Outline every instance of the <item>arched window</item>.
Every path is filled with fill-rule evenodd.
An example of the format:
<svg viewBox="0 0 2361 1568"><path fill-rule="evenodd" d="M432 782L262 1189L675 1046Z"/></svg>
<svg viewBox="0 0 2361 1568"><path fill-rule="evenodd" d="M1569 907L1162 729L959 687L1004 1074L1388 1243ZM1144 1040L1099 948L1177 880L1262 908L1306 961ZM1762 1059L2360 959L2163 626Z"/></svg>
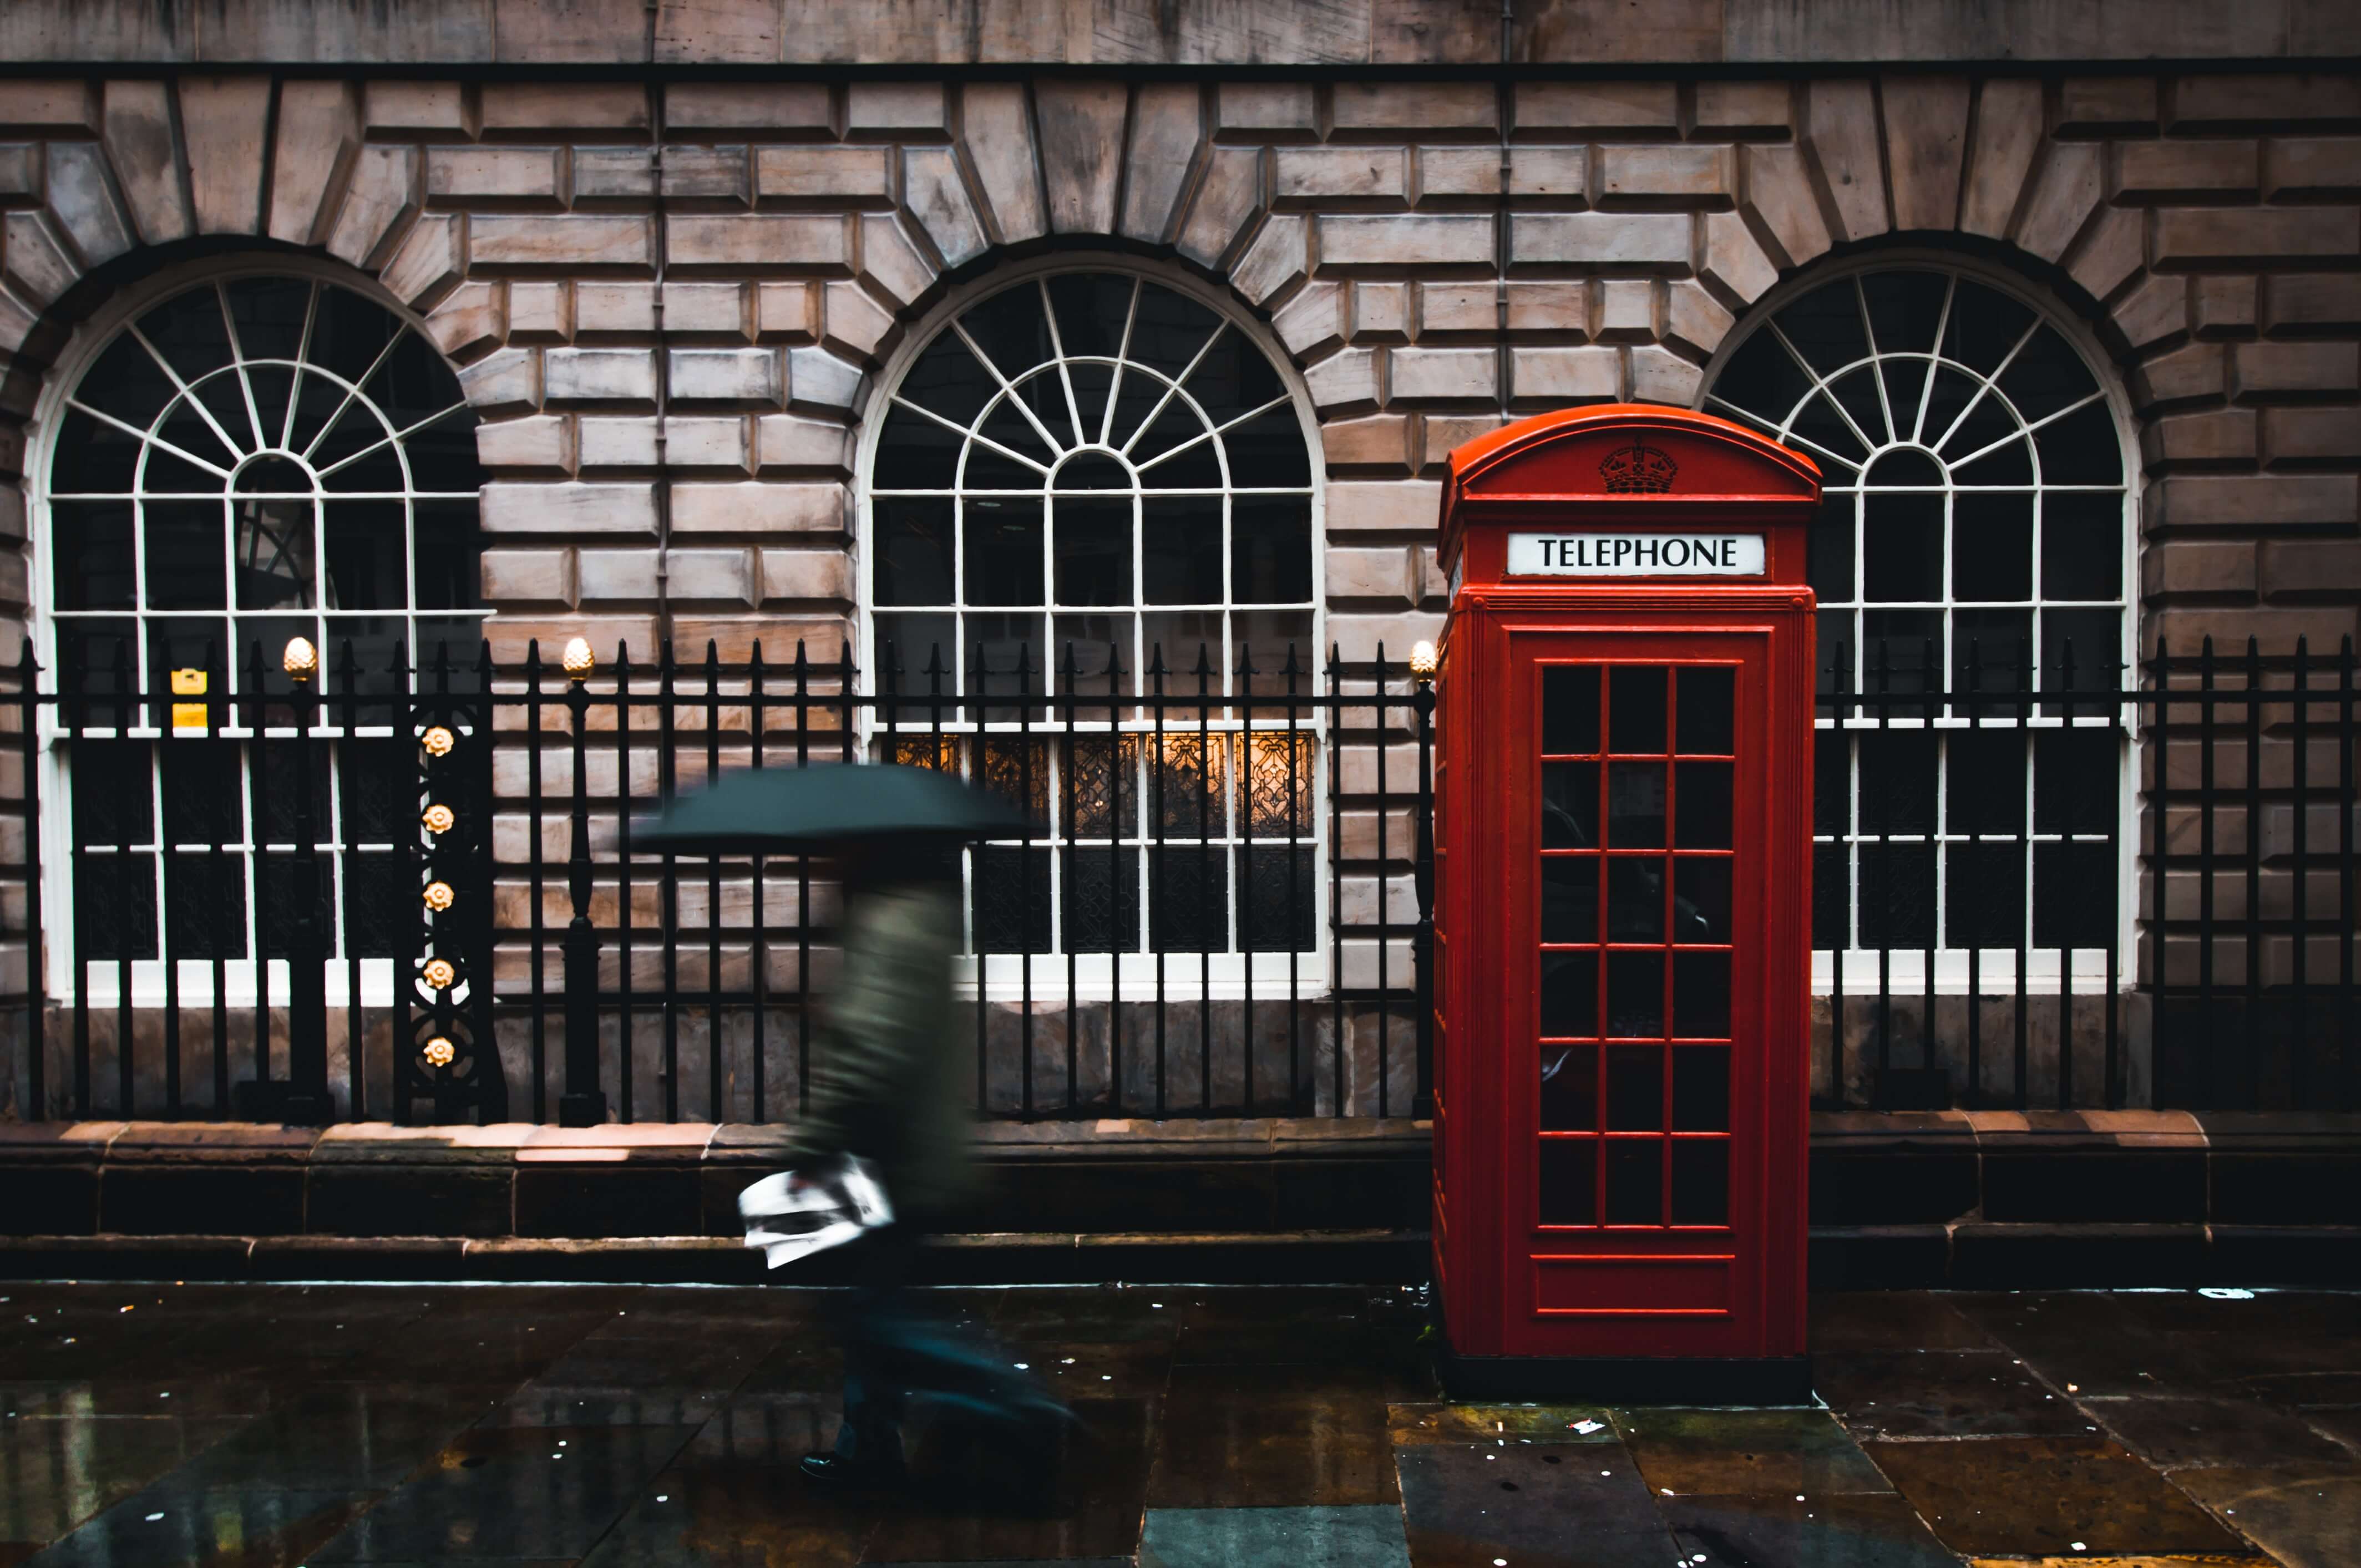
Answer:
<svg viewBox="0 0 2361 1568"><path fill-rule="evenodd" d="M2090 359L2042 309L2000 281L1951 267L1889 261L1806 282L1777 298L1726 351L1705 407L1758 426L1821 464L1828 499L1812 538L1811 579L1821 606L1816 946L1824 948L2107 948L2118 944L2127 715L2120 703L2064 701L2059 693L2116 691L2126 674L2129 532L2125 430Z"/></svg>
<svg viewBox="0 0 2361 1568"><path fill-rule="evenodd" d="M1315 491L1305 402L1244 323L1183 287L1126 272L1072 269L1034 274L973 297L914 342L884 403L865 480L870 677L889 729L927 729L929 740L890 739L891 753L958 766L1032 806L1042 831L1035 848L987 847L972 860L973 940L977 952L1239 953L1313 946L1312 712L1289 713L1285 697L1316 691Z"/></svg>
<svg viewBox="0 0 2361 1568"><path fill-rule="evenodd" d="M125 318L69 382L37 473L47 652L69 740L63 760L77 958L233 959L285 952L289 902L280 850L265 864L255 849L291 839L297 764L289 740L249 736L291 724L282 656L291 638L303 636L319 649L324 730L313 789L333 953L384 957L415 899L390 884L392 843L414 834L413 744L385 695L406 689L401 667L447 640L463 669L473 664L478 630L475 422L451 369L415 328L362 293L323 280L280 271L220 273Z"/></svg>

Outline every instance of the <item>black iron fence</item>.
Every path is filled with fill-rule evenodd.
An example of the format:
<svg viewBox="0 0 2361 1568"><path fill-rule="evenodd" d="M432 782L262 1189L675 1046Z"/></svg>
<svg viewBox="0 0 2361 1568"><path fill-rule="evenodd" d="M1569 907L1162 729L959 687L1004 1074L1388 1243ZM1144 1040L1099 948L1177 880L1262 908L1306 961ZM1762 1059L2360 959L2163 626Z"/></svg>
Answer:
<svg viewBox="0 0 2361 1568"><path fill-rule="evenodd" d="M1411 1113L1429 1084L1421 988L1433 696L1397 664L1281 663L1218 676L1219 650L1137 672L1067 651L1047 670L1018 650L976 649L977 690L952 690L939 652L910 670L890 650L867 690L849 657L767 659L758 642L741 659L529 652L512 665L443 647L421 666L344 646L300 679L279 652L249 648L232 692L219 669L137 674L126 652L43 686L28 662L16 695L28 822L55 821L27 838L26 1092L37 1114L751 1122L792 1119L808 1101L817 1040L811 1000L832 963L837 891L825 864L797 857L653 855L632 844L633 819L720 770L874 758L958 771L1020 805L1032 827L1025 839L972 849L964 863L976 1103L995 1117ZM69 933L64 955L43 951L43 929Z"/></svg>
<svg viewBox="0 0 2361 1568"><path fill-rule="evenodd" d="M322 669L253 647L238 668L141 672L126 651L45 677L27 657L0 713L15 723L20 837L7 916L23 941L12 1025L18 1113L29 1116L762 1121L793 1119L808 1097L837 905L826 866L796 858L651 855L631 843L631 821L716 771L873 757L957 770L1020 805L1032 831L967 856L965 989L979 1107L1003 1118L1414 1113L1433 1081L1424 958L1431 891L1432 693L1394 663L1215 672L1213 655L1135 672L1067 650L1044 670L1017 649L975 651L973 690L956 690L939 654L861 680L848 656L766 658L758 643L739 659L609 656L497 663L480 644L409 663L399 648L332 647ZM2156 651L2135 679L1978 650L1830 649L1820 704L1816 832L1814 1093L1822 1106L2361 1106L2356 1063L2356 664L2349 641L2329 659Z"/></svg>

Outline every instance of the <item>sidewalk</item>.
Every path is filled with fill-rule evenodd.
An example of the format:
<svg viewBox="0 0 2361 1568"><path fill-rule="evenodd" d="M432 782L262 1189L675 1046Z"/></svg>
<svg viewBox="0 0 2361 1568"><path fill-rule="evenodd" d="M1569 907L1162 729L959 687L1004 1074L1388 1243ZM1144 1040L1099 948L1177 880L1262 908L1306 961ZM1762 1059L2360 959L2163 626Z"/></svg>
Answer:
<svg viewBox="0 0 2361 1568"><path fill-rule="evenodd" d="M941 1290L942 1303L978 1319L1064 1392L1092 1428L1046 1516L996 1510L922 1429L913 1456L926 1483L909 1497L854 1508L807 1492L792 1464L833 1431L837 1369L807 1291L655 1287L0 1285L0 1563L241 1567L469 1561L505 1568L679 1564L749 1568L1051 1561L1184 1568L1913 1568L1998 1561L2354 1565L2361 1552L2361 1296L2331 1293L1852 1294L1814 1302L1822 1411L1449 1406L1423 1372L1415 1298L1397 1289L1156 1286Z"/></svg>

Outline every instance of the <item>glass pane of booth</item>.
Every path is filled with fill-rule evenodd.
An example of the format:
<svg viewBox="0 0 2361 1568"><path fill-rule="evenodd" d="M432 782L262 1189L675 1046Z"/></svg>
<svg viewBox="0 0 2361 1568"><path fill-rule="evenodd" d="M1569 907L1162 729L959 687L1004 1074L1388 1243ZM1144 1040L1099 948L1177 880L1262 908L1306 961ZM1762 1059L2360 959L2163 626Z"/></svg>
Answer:
<svg viewBox="0 0 2361 1568"><path fill-rule="evenodd" d="M1737 831L1735 666L1602 663L1548 664L1542 672L1539 918L1538 1221L1542 1225L1717 1226L1728 1224L1732 1074L1733 891Z"/></svg>

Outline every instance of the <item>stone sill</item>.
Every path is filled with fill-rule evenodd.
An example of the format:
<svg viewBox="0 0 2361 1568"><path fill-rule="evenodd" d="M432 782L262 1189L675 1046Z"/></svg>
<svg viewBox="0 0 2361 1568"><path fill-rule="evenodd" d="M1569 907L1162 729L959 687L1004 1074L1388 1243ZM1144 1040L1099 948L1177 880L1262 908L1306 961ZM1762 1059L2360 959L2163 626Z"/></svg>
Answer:
<svg viewBox="0 0 2361 1568"><path fill-rule="evenodd" d="M227 1164L242 1167L404 1164L449 1166L665 1164L779 1164L795 1134L791 1125L642 1123L573 1129L522 1122L474 1126L405 1126L386 1123L341 1124L324 1129L239 1123L91 1121L0 1124L0 1164L52 1163L146 1167ZM1069 1159L1249 1159L1389 1157L1424 1153L1433 1124L1403 1118L1257 1118L1188 1120L1115 1119L977 1124L973 1129L977 1157L989 1163Z"/></svg>

